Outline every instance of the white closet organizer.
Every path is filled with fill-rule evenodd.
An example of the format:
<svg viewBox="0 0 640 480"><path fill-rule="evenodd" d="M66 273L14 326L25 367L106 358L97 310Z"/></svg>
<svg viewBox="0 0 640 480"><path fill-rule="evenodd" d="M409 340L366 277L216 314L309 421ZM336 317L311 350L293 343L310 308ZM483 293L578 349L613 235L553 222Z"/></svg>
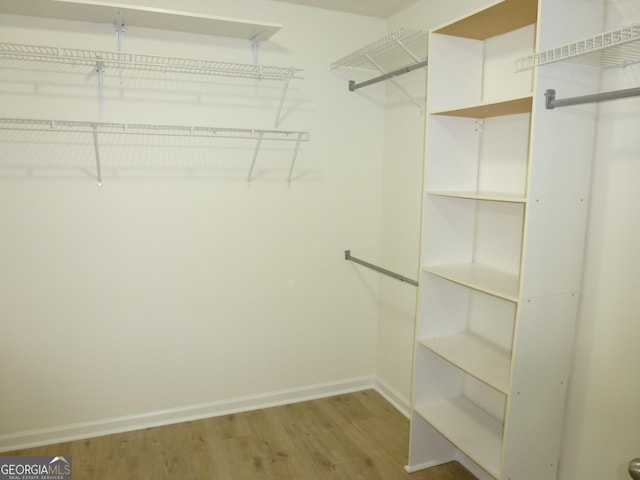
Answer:
<svg viewBox="0 0 640 480"><path fill-rule="evenodd" d="M0 43L0 60L18 62L7 65L23 65L29 62L36 62L42 65L51 64L66 65L71 67L86 66L90 68L87 73L95 72L98 76L100 110L102 110L103 82L107 69L111 68L122 78L127 71L146 71L164 74L171 73L240 78L263 81L279 81L284 84L275 120L275 129L279 126L282 111L286 97L290 80L304 78L299 75L302 70L291 67L283 67L223 62L210 60L170 57L119 52L96 51L83 49L61 48L48 46Z"/></svg>
<svg viewBox="0 0 640 480"><path fill-rule="evenodd" d="M418 107L423 111L423 105L397 81L395 77L427 66L427 32L419 30L400 29L332 63L331 69L345 68L352 69L359 69L369 72L375 72L382 74L358 83L353 80L349 81L349 90L353 91L385 80L389 80Z"/></svg>
<svg viewBox="0 0 640 480"><path fill-rule="evenodd" d="M588 142L569 142L567 138L593 138L595 111L584 111L578 119L546 110L539 98L550 80L536 71L514 73L513 59L533 54L541 44L554 43L557 38L591 29L603 19L595 17L598 5L587 2L580 21L569 32L565 25L575 16L575 3L550 0L503 0L431 31L429 39L425 165L419 288L414 359L409 472L458 459L481 480L554 480L557 473L565 398L580 288L592 149ZM597 83L597 79L568 74L561 86L576 90Z"/></svg>
<svg viewBox="0 0 640 480"><path fill-rule="evenodd" d="M632 23L632 25L593 36L545 51L524 57L516 61L516 71L521 72L541 66L559 62L568 62L592 66L603 69L616 68L622 68L640 62L640 25ZM606 92L556 100L555 89L549 89L545 92L546 100L546 108L551 109L559 107L631 97L640 96L640 87L611 92Z"/></svg>
<svg viewBox="0 0 640 480"><path fill-rule="evenodd" d="M52 69L55 64L56 71L67 68L76 73L87 67L86 73L97 75L100 122L0 118L0 130L62 132L85 132L93 136L98 185L102 183L99 137L106 134L154 135L245 139L256 143L247 179L248 183L252 180L253 172L263 141L287 141L295 144L287 180L290 185L301 142L309 142L309 131L277 131L290 80L302 78L297 68L223 62L208 60L127 53L121 49L125 23L147 27L249 39L255 50L258 42L269 38L281 28L277 25L203 15L196 15L170 10L145 8L124 4L115 5L97 1L49 0L26 0L19 2L0 0L0 13L27 15L97 22L115 22L119 51L112 52L34 45L0 43L0 66L7 68L36 68ZM122 123L105 123L101 121L104 90L104 77L106 73L117 74L121 80L127 71L147 71L164 75L170 73L282 82L283 88L273 130L181 125L157 125Z"/></svg>

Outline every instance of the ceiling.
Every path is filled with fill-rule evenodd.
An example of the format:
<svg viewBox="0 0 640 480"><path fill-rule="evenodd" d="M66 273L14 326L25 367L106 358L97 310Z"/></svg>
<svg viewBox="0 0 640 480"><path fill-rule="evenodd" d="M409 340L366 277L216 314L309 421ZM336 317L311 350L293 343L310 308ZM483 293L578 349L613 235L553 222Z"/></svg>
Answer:
<svg viewBox="0 0 640 480"><path fill-rule="evenodd" d="M418 0L274 0L283 2L314 7L356 14L370 16L386 19L399 11L416 2Z"/></svg>

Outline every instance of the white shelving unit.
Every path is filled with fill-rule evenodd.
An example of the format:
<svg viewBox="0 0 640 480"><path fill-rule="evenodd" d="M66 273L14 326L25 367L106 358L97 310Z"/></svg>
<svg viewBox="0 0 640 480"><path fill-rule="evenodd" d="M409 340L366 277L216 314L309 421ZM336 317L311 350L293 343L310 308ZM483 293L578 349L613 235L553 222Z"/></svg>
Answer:
<svg viewBox="0 0 640 480"><path fill-rule="evenodd" d="M417 99L397 81L396 77L427 66L427 42L428 32L420 30L406 29L399 29L347 55L331 64L331 70L344 69L354 71L358 70L365 71L369 76L373 71L379 75L359 82L349 80L349 90L353 91L386 80L390 81L419 108L422 113L424 104Z"/></svg>
<svg viewBox="0 0 640 480"><path fill-rule="evenodd" d="M599 21L596 6L588 7L570 33L561 27L573 11L550 0L503 0L433 30L429 38L428 97L420 284L417 317L409 463L406 470L414 471L450 460L459 460L481 479L551 480L556 478L565 398L581 278L582 259L588 199L591 152L588 145L565 141L569 138L593 138L595 111L582 111L580 119L555 116L545 109L540 93L558 72L546 77L536 71L514 72L513 59L531 56L541 44L554 42L556 37L590 29ZM597 83L597 77L579 77L571 70L562 86L575 89Z"/></svg>
<svg viewBox="0 0 640 480"><path fill-rule="evenodd" d="M27 118L0 118L0 131L30 131L92 134L98 185L102 183L100 160L100 137L106 134L173 136L208 138L219 137L250 140L256 143L247 181L251 181L255 164L263 141L292 141L295 145L287 180L290 185L301 142L309 142L310 132L277 130L290 79L301 79L300 70L292 67L281 67L223 62L210 60L127 53L123 51L114 52L36 45L0 43L0 65L5 68L23 68L59 71L97 75L99 114L98 121L62 121ZM147 71L162 75L171 74L229 77L241 79L276 81L284 83L275 123L276 130L202 126L119 123L104 123L102 117L105 75L112 74L122 81L124 73L130 71ZM129 4L114 4L91 0L26 0L19 2L0 0L0 13L37 16L94 22L115 23L119 48L126 23L146 27L249 39L254 44L270 37L281 28L275 25L161 9L145 8Z"/></svg>

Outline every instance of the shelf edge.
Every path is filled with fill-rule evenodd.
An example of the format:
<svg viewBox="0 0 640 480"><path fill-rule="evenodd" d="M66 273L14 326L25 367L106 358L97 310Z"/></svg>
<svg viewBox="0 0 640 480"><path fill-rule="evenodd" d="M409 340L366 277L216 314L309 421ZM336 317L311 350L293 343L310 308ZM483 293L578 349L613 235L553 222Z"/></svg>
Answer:
<svg viewBox="0 0 640 480"><path fill-rule="evenodd" d="M269 39L283 27L277 24L257 22L239 19L140 6L132 4L85 0L0 0L0 13L22 15L99 23L114 24L116 11L120 11L126 24L142 27L209 35L214 35L260 41Z"/></svg>

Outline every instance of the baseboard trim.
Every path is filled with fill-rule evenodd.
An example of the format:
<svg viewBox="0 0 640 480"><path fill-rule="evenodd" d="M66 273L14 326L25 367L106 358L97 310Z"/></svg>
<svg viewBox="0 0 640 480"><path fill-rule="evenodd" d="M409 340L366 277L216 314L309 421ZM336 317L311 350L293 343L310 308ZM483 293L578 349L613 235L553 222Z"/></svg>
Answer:
<svg viewBox="0 0 640 480"><path fill-rule="evenodd" d="M410 402L394 389L381 379L376 377L374 388L381 395L401 413L406 417L410 418L411 407L410 406Z"/></svg>
<svg viewBox="0 0 640 480"><path fill-rule="evenodd" d="M4 452L106 435L212 417L305 401L369 389L376 389L389 400L373 376L367 376L270 392L265 394L240 397L233 399L185 407L157 411L93 421L0 435L0 452Z"/></svg>

